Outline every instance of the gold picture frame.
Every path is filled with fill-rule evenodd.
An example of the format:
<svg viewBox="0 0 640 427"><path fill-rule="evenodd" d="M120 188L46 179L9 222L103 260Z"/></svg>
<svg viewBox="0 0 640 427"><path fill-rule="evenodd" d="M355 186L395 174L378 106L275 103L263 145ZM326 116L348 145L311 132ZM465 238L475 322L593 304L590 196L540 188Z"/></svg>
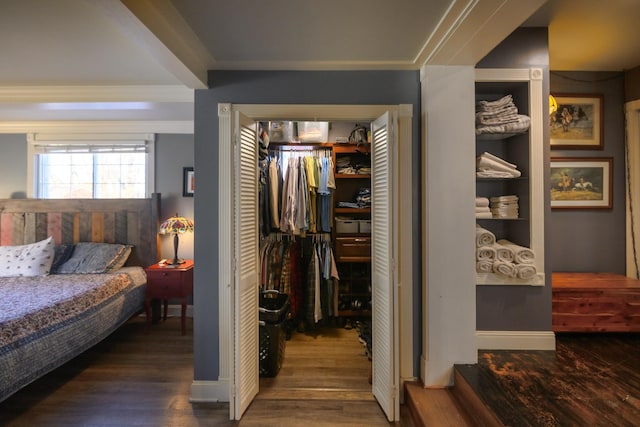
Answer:
<svg viewBox="0 0 640 427"><path fill-rule="evenodd" d="M559 94L554 96L557 104L557 110L550 114L550 145L552 149L560 149L603 150L603 96L594 94Z"/></svg>

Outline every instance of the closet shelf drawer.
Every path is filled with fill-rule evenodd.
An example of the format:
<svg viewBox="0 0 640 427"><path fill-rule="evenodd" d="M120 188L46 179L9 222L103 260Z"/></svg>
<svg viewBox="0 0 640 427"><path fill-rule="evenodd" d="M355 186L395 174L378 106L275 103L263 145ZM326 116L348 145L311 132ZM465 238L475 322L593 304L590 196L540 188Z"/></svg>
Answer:
<svg viewBox="0 0 640 427"><path fill-rule="evenodd" d="M335 240L335 244L336 260L339 262L369 262L371 258L371 237L337 237Z"/></svg>

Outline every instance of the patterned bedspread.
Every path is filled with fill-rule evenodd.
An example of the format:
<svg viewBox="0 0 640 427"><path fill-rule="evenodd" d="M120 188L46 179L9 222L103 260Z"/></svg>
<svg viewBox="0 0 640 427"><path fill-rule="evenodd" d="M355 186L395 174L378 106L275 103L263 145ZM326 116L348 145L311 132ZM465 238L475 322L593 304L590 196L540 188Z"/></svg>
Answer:
<svg viewBox="0 0 640 427"><path fill-rule="evenodd" d="M94 274L64 274L39 277L16 277L0 279L0 373L0 402L25 385L74 357L101 340L142 308L144 300L144 287L146 276L142 267L125 267L116 273Z"/></svg>
<svg viewBox="0 0 640 427"><path fill-rule="evenodd" d="M125 273L106 273L104 274L73 274L26 277L17 277L1 278L0 283L0 348L11 343L26 337L44 328L70 320L90 308L98 305L130 287L135 285L130 275Z"/></svg>

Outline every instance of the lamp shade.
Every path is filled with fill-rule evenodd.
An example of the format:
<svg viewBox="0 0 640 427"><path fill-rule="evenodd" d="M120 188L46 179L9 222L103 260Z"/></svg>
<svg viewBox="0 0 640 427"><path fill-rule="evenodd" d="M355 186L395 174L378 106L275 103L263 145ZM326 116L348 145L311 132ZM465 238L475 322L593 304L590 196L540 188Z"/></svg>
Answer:
<svg viewBox="0 0 640 427"><path fill-rule="evenodd" d="M178 216L176 213L176 216L171 217L164 221L160 226L159 233L162 234L181 234L194 231L194 222L184 217Z"/></svg>
<svg viewBox="0 0 640 427"><path fill-rule="evenodd" d="M168 264L177 265L184 263L184 261L178 258L178 235L194 231L194 222L184 217L180 217L178 214L165 220L160 226L159 233L162 234L174 234L174 259Z"/></svg>

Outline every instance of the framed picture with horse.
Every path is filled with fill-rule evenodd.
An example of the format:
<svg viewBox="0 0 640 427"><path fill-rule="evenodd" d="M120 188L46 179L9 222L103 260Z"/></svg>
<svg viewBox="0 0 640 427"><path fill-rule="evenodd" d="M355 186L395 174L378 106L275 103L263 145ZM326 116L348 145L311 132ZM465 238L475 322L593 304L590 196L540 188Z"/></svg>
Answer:
<svg viewBox="0 0 640 427"><path fill-rule="evenodd" d="M551 208L576 209L612 209L612 183L613 157L605 158L551 158L550 167L550 181L551 189L550 198Z"/></svg>
<svg viewBox="0 0 640 427"><path fill-rule="evenodd" d="M590 94L559 95L550 96L550 145L552 149L580 149L603 150L603 96Z"/></svg>

